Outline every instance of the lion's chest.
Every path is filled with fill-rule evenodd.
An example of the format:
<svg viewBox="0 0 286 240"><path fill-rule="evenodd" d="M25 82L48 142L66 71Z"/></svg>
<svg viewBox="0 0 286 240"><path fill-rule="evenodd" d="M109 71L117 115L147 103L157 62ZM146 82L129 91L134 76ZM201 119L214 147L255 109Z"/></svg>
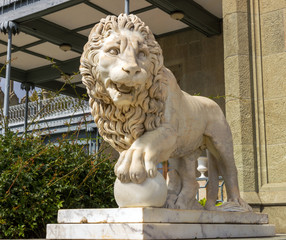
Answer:
<svg viewBox="0 0 286 240"><path fill-rule="evenodd" d="M200 149L204 149L205 143L205 139L203 135L199 135L201 136L195 138L189 137L188 139L184 138L178 139L177 144L176 150L172 153L171 158L183 157L191 154L194 152L195 152Z"/></svg>

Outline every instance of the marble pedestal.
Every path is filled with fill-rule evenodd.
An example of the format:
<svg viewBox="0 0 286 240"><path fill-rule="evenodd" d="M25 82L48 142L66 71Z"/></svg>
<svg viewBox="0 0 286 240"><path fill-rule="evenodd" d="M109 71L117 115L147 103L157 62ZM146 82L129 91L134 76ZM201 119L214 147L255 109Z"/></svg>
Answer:
<svg viewBox="0 0 286 240"><path fill-rule="evenodd" d="M128 239L132 240L147 239L180 239L209 238L266 237L275 236L275 229L273 225L268 224L268 217L266 214L252 213L204 211L194 210L181 210L158 208L119 208L117 209L92 209L60 210L58 213L58 224L48 224L47 229L47 239Z"/></svg>

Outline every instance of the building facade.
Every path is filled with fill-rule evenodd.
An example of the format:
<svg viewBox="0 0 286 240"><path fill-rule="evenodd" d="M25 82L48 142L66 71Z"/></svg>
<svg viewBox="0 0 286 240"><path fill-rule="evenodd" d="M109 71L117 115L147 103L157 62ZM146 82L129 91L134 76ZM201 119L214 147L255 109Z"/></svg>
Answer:
<svg viewBox="0 0 286 240"><path fill-rule="evenodd" d="M286 232L286 174L286 82L286 0L223 0L223 6L224 65L226 104L226 116L233 132L235 157L238 169L240 186L243 198L257 208L257 210L269 214L271 223L276 225L277 232Z"/></svg>

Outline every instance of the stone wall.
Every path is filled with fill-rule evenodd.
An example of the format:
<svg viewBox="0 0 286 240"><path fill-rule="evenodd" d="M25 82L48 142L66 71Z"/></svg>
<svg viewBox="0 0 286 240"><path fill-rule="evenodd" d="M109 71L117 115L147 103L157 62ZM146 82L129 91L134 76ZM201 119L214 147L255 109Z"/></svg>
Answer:
<svg viewBox="0 0 286 240"><path fill-rule="evenodd" d="M244 199L251 203L263 212L269 214L270 222L275 223L278 234L286 231L286 163L286 63L286 0L223 0L224 59L225 71L226 114L234 136L234 149L236 162L238 169L240 186Z"/></svg>
<svg viewBox="0 0 286 240"><path fill-rule="evenodd" d="M225 106L224 95L225 97L224 84L223 39L221 35L208 38L196 30L188 30L174 34L173 34L157 39L163 50L164 60L165 65L174 73L181 88L185 91L191 94L198 94L203 96L212 97L220 106L224 110Z"/></svg>
<svg viewBox="0 0 286 240"><path fill-rule="evenodd" d="M275 223L279 232L286 232L286 142L286 0L262 0L259 7L261 23L261 60L263 79L265 122L266 164L263 167L267 173L264 181L266 184L262 185L261 192L261 201L266 204L263 210L273 216L271 219L272 223ZM272 204L279 206L266 206Z"/></svg>
<svg viewBox="0 0 286 240"><path fill-rule="evenodd" d="M261 32L262 66L264 90L265 122L265 132L267 147L267 162L268 174L267 179L269 183L277 183L286 182L286 116L286 34L286 0L263 0L260 4Z"/></svg>

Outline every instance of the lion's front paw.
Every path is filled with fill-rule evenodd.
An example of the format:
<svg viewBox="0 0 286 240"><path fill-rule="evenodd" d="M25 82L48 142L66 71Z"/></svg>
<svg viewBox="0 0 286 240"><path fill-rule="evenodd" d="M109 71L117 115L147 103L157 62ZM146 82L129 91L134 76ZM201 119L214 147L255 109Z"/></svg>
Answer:
<svg viewBox="0 0 286 240"><path fill-rule="evenodd" d="M143 159L144 155L142 150L138 149L134 149L136 150L131 150L132 152L132 157L130 169L130 178L132 182L137 183L141 183L146 180L147 174L143 164Z"/></svg>
<svg viewBox="0 0 286 240"><path fill-rule="evenodd" d="M131 166L131 161L129 161L129 158L125 158L127 151L123 151L120 155L120 156L115 166L115 168L114 170L117 177L121 182L126 183L130 182L129 172L130 164Z"/></svg>
<svg viewBox="0 0 286 240"><path fill-rule="evenodd" d="M156 164L154 162L149 153L140 148L131 148L127 150L122 152L115 167L115 173L118 178L121 182L130 182L130 180L135 183L141 184L147 177L151 177L152 178L156 176L157 172Z"/></svg>

